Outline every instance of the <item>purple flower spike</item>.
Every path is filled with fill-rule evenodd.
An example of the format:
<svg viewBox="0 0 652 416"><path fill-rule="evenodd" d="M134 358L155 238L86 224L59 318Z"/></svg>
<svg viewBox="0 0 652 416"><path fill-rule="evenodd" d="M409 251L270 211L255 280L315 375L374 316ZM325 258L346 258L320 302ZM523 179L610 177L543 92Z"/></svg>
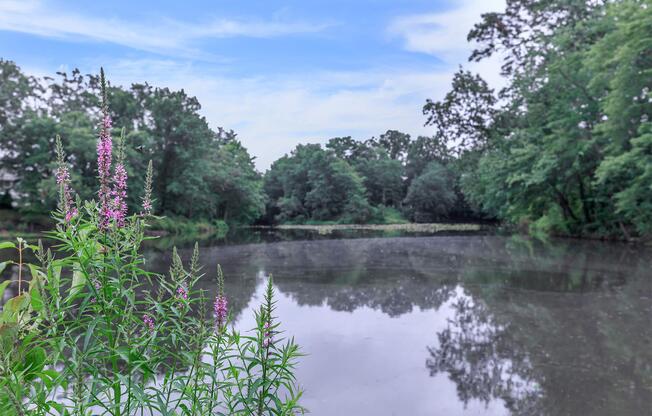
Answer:
<svg viewBox="0 0 652 416"><path fill-rule="evenodd" d="M144 325L147 327L150 332L153 332L154 330L154 320L148 315L144 315L143 320Z"/></svg>
<svg viewBox="0 0 652 416"><path fill-rule="evenodd" d="M264 348L268 348L273 342L273 335L271 330L271 326L269 321L267 321L264 326L264 331L265 329L263 344Z"/></svg>
<svg viewBox="0 0 652 416"><path fill-rule="evenodd" d="M110 176L111 170L113 144L110 130L112 125L111 119L107 112L105 106L103 109L104 114L100 134L97 145L98 175L100 186L99 192L100 210L100 228L105 229L109 226L111 219L115 216L114 213L110 185L111 180Z"/></svg>
<svg viewBox="0 0 652 416"><path fill-rule="evenodd" d="M177 293L180 298L187 301L188 297L186 290L182 287L181 286L177 289Z"/></svg>
<svg viewBox="0 0 652 416"><path fill-rule="evenodd" d="M118 163L115 168L113 183L114 186L111 195L113 199L112 209L112 213L118 227L123 227L125 224L125 220L127 213L127 206L126 202L127 194L127 173L123 163Z"/></svg>
<svg viewBox="0 0 652 416"><path fill-rule="evenodd" d="M228 313L228 302L226 297L222 295L218 295L215 300L214 305L214 311L217 325L218 329L222 328L226 324L226 320Z"/></svg>

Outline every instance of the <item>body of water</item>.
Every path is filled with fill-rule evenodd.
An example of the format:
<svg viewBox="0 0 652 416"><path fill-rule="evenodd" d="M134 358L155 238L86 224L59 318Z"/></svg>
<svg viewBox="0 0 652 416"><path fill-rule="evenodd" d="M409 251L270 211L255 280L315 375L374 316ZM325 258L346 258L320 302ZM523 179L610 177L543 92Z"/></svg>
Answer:
<svg viewBox="0 0 652 416"><path fill-rule="evenodd" d="M614 243L574 240L553 240L543 242L518 236L472 235L431 236L379 238L313 239L237 245L210 245L201 249L201 260L208 274L201 286L214 293L214 271L218 263L223 266L235 327L244 331L254 326L251 310L261 302L265 277L273 274L282 328L297 339L305 354L296 373L305 391L303 404L316 415L652 415L652 254L649 248ZM164 273L168 268L169 250L149 249L147 255L149 266ZM190 258L190 248L180 250L183 257Z"/></svg>

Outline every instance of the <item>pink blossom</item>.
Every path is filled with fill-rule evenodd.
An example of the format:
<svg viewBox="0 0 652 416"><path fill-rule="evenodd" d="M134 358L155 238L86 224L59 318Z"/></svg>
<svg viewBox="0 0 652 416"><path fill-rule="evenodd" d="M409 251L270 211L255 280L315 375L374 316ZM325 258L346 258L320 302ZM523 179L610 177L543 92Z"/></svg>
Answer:
<svg viewBox="0 0 652 416"><path fill-rule="evenodd" d="M97 145L98 175L100 186L99 192L100 208L100 226L103 230L107 228L111 220L115 215L112 205L110 183L110 177L112 158L112 150L113 146L112 142L111 131L112 122L110 117L107 113L105 108L100 134Z"/></svg>
<svg viewBox="0 0 652 416"><path fill-rule="evenodd" d="M147 327L150 332L153 332L155 327L154 324L154 320L148 315L144 315L143 320L144 325Z"/></svg>
<svg viewBox="0 0 652 416"><path fill-rule="evenodd" d="M188 299L188 296L186 290L182 287L181 286L177 289L177 293L180 298L186 300Z"/></svg>
<svg viewBox="0 0 652 416"><path fill-rule="evenodd" d="M273 334L271 330L271 325L269 321L266 321L264 325L264 335L263 344L264 348L268 348L273 342Z"/></svg>
<svg viewBox="0 0 652 416"><path fill-rule="evenodd" d="M144 200L142 205L144 214L148 215L151 213L152 207L151 201L147 200Z"/></svg>
<svg viewBox="0 0 652 416"><path fill-rule="evenodd" d="M214 304L214 311L217 325L218 329L222 328L226 322L228 311L228 302L225 296L220 294L216 298Z"/></svg>
<svg viewBox="0 0 652 416"><path fill-rule="evenodd" d="M153 167L151 159L148 164L146 176L144 194L142 198L142 210L141 215L151 215L153 207L152 202L152 191L153 171Z"/></svg>
<svg viewBox="0 0 652 416"><path fill-rule="evenodd" d="M112 200L112 213L118 227L123 227L125 223L125 219L127 214L127 206L126 202L127 192L127 173L123 163L118 163L115 168L113 180L113 188L111 192Z"/></svg>

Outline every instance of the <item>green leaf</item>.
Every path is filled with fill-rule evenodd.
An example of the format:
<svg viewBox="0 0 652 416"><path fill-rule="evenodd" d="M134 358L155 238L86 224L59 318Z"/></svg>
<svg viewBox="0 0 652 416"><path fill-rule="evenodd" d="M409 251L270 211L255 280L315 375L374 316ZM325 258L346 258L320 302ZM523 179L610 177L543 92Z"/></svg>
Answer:
<svg viewBox="0 0 652 416"><path fill-rule="evenodd" d="M16 247L14 243L10 242L0 242L0 249L4 249L11 248L15 249Z"/></svg>
<svg viewBox="0 0 652 416"><path fill-rule="evenodd" d="M90 340L98 321L101 318L97 317L91 323L87 329L84 339L83 347L83 351L87 351L88 345Z"/></svg>
<svg viewBox="0 0 652 416"><path fill-rule="evenodd" d="M5 304L3 311L3 320L8 323L13 317L16 314L20 311L26 308L27 305L29 305L29 295L26 293L22 293L22 294L8 300Z"/></svg>
<svg viewBox="0 0 652 416"><path fill-rule="evenodd" d="M34 311L39 312L43 309L44 304L42 298L38 289L36 285L32 286L31 284L30 286L30 292L29 290L30 298L30 303Z"/></svg>
<svg viewBox="0 0 652 416"><path fill-rule="evenodd" d="M37 376L36 375L42 371L45 364L46 358L46 354L45 350L41 347L34 347L26 354L24 364L22 367L26 372L26 379L30 380Z"/></svg>
<svg viewBox="0 0 652 416"><path fill-rule="evenodd" d="M43 309L43 302L39 288L42 284L43 279L42 277L42 273L37 266L32 264L28 264L29 269L32 276L32 278L29 284L29 292L31 299L31 304L34 311L38 312Z"/></svg>
<svg viewBox="0 0 652 416"><path fill-rule="evenodd" d="M7 286L13 282L11 280L7 280L1 283L0 284L0 299L3 299L4 292Z"/></svg>
<svg viewBox="0 0 652 416"><path fill-rule="evenodd" d="M3 261L5 262L0 262L0 275L3 272L8 265L14 263L11 261Z"/></svg>
<svg viewBox="0 0 652 416"><path fill-rule="evenodd" d="M73 275L72 282L70 290L69 299L73 297L78 293L79 293L86 283L86 279L85 275L81 271L79 263L73 263Z"/></svg>

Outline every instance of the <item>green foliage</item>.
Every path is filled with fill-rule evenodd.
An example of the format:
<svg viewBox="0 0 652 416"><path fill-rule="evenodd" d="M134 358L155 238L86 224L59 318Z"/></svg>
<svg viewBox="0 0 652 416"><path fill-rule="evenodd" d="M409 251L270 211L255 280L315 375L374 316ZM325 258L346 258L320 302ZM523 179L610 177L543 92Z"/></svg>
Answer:
<svg viewBox="0 0 652 416"><path fill-rule="evenodd" d="M403 179L404 169L402 163L398 160L390 158L388 154L384 151L376 151L375 157L356 161L355 168L363 180L369 202L374 205L391 206L399 206L403 197L404 189L404 183Z"/></svg>
<svg viewBox="0 0 652 416"><path fill-rule="evenodd" d="M134 174L145 171L148 161L153 160L155 173L153 190L157 213L208 221L221 220L240 223L250 223L260 216L264 208L261 177L256 171L251 158L234 133L221 130L214 132L199 113L201 107L198 101L183 92L134 83L129 89L109 86L106 94L112 103L111 112L115 136L124 127L126 132L129 187L137 189L143 186L141 175ZM95 191L96 126L99 122L99 77L82 75L75 69L72 74L60 73L57 80L39 80L25 76L13 62L1 60L0 65L0 79L4 80L0 88L0 169L16 174L18 181L14 190L21 197L15 201L22 214L45 214L56 206L57 191L52 174L54 166L50 157L55 137L58 133L71 156L72 186L83 199L93 198ZM135 210L141 205L137 196L131 196L127 201L130 209Z"/></svg>
<svg viewBox="0 0 652 416"><path fill-rule="evenodd" d="M600 165L597 172L597 179L599 183L612 183L616 182L625 183L615 195L615 204L618 212L627 223L633 224L639 234L652 234L652 123L648 122L639 127L640 136L631 139L631 149L617 156L608 156Z"/></svg>
<svg viewBox="0 0 652 416"><path fill-rule="evenodd" d="M344 216L355 222L366 221L371 217L372 209L365 197L365 189L361 178L345 160L337 158L334 153L322 149L320 145L299 145L291 154L276 161L265 175L265 191L269 198L268 211L272 213L275 220L283 222L302 222L310 220L337 220Z"/></svg>
<svg viewBox="0 0 652 416"><path fill-rule="evenodd" d="M380 215L381 220L375 223L382 224L408 224L409 222L398 209L391 207L381 207L379 215Z"/></svg>
<svg viewBox="0 0 652 416"><path fill-rule="evenodd" d="M487 13L471 32L468 39L480 42L470 58L478 61L499 52L504 57L503 73L508 76L509 85L500 92L501 104L480 78L462 70L454 77L452 90L441 103L428 102L424 108L429 123L438 127L438 137L464 157L470 149L474 155L459 170L464 197L475 207L512 223L530 223L533 230L579 235L585 234L626 237L649 234L652 229L650 181L649 121L651 116L652 60L649 52L652 48L652 11L646 2L623 0L614 2L554 1L541 4L510 0L505 13Z"/></svg>
<svg viewBox="0 0 652 416"><path fill-rule="evenodd" d="M272 281L268 280L264 303L256 314L256 327L244 334L229 328L221 269L217 273L219 290L212 306L212 298L196 285L203 278L197 245L189 264L184 265L175 248L172 254L172 264L168 277L147 271L140 249L150 217L147 213L131 215L123 223L116 218L103 222L104 214L96 202L77 199L74 214L70 215L70 202L66 200L66 183L59 183L61 201L53 215L57 227L48 236L56 242L57 258L40 243L34 247L19 238L16 243L0 243L0 250L18 250L18 261L0 263L0 275L9 264L18 268L17 295L5 302L0 313L0 415L132 415L151 414L174 415L286 415L304 413L300 404L301 390L297 388L294 367L301 354L293 339L284 339L275 312ZM0 285L0 298L14 281L7 280ZM39 261L35 264L24 263L28 251Z"/></svg>
<svg viewBox="0 0 652 416"><path fill-rule="evenodd" d="M223 236L229 231L229 225L225 222L221 220L217 220L213 222L198 220L192 220L182 217L155 217L150 222L150 229L175 235L179 235L183 236L187 239L193 240L205 236Z"/></svg>
<svg viewBox="0 0 652 416"><path fill-rule="evenodd" d="M484 148L487 144L495 111L496 98L493 91L481 77L461 69L454 75L451 91L447 93L443 101L435 102L428 100L423 108L423 112L427 117L426 125L431 125L435 127L437 141L441 143L454 144L460 151L470 149Z"/></svg>
<svg viewBox="0 0 652 416"><path fill-rule="evenodd" d="M437 162L431 162L426 168L422 174L412 181L405 199L405 208L410 218L417 222L430 222L448 217L456 202L457 198L454 188L454 179L450 171Z"/></svg>

